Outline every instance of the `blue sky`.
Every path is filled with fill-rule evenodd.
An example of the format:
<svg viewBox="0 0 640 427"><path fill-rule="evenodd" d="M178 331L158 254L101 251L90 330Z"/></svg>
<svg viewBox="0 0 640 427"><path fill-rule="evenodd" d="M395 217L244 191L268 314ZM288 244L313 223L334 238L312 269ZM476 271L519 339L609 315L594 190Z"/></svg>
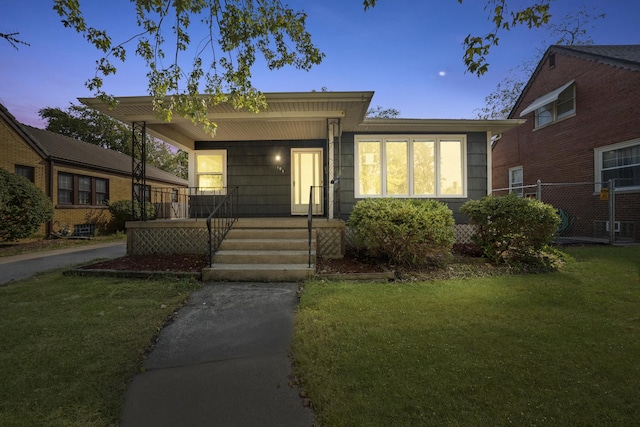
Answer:
<svg viewBox="0 0 640 427"><path fill-rule="evenodd" d="M291 68L274 71L258 66L252 72L254 85L263 92L311 91L325 87L331 91L376 91L371 105L399 109L402 118L474 118L484 103L484 99L508 73L524 61L533 57L551 41L545 31L520 28L500 34L501 42L489 55L490 71L480 78L464 71L462 42L467 34L483 35L491 29L484 0L465 0L462 5L456 0L380 0L375 8L364 13L361 0L289 0L288 5L308 12L307 25L315 43L327 55L322 64L307 72ZM16 50L0 39L0 101L21 122L44 128L37 111L45 107L66 108L79 97L93 96L83 84L95 73L95 62L101 55L73 30L64 28L52 7L53 0L20 0L5 6L0 17L0 33L20 32L19 38L31 43ZM640 44L640 31L637 22L640 17L640 2L636 0L554 0L551 12L557 20L584 6L594 13L603 13L607 16L586 27L595 44ZM83 0L89 25L113 31L113 42L121 42L137 32L132 5L126 0L95 1ZM105 90L116 96L147 95L147 85L144 64L134 56L132 47L126 64L118 65L118 73L105 81ZM510 0L509 5L518 6L529 0Z"/></svg>

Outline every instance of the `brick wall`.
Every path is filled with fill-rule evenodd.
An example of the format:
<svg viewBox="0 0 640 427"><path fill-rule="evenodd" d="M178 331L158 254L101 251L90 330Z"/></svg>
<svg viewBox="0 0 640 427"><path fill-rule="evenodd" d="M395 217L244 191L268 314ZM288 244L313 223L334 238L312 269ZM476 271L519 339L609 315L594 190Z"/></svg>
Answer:
<svg viewBox="0 0 640 427"><path fill-rule="evenodd" d="M523 165L524 185L533 184L539 179L545 182L565 182L596 181L600 178L594 176L594 148L640 138L640 128L637 123L640 112L640 72L584 60L558 52L555 56L556 65L552 68L548 63L543 63L513 116L519 117L520 112L537 98L575 79L576 83L576 114L534 131L534 112L525 116L527 123L505 133L492 151L493 170L493 188L508 187L508 168Z"/></svg>
<svg viewBox="0 0 640 427"><path fill-rule="evenodd" d="M106 206L67 206L58 204L58 172L64 172L79 175L108 179L109 201L131 200L131 176L127 174L112 174L89 168L83 168L55 163L53 173L51 177L53 191L50 195L49 172L50 164L48 160L42 158L21 135L16 132L4 119L0 118L0 167L10 172L15 172L15 164L34 167L34 179L36 186L46 193L52 201L54 207L53 230L56 231L68 225L73 232L73 226L77 224L105 224L110 221L111 216ZM147 185L156 188L169 187L170 185L155 181L147 180ZM46 226L42 225L36 234L42 236L46 235Z"/></svg>

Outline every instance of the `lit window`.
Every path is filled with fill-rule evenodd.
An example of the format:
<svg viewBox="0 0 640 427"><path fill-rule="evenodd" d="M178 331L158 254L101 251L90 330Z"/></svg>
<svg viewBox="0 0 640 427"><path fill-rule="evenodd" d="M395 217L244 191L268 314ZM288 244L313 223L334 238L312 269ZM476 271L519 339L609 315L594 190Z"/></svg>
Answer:
<svg viewBox="0 0 640 427"><path fill-rule="evenodd" d="M211 191L224 192L226 185L226 151L221 150L196 153L196 184L200 191L211 192Z"/></svg>
<svg viewBox="0 0 640 427"><path fill-rule="evenodd" d="M466 169L466 136L396 136L356 136L355 140L357 160L356 165L356 197L466 197L465 173Z"/></svg>

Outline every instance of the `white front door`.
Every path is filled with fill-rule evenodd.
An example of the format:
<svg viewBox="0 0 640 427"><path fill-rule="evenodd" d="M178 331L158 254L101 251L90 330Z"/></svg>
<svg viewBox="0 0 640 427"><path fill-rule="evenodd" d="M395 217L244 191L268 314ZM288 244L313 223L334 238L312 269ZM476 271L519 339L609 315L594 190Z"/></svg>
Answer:
<svg viewBox="0 0 640 427"><path fill-rule="evenodd" d="M309 210L310 192L313 186L313 215L323 215L323 169L322 148L317 148L303 149L297 148L291 150L291 160L292 206L291 211L292 215L307 215Z"/></svg>

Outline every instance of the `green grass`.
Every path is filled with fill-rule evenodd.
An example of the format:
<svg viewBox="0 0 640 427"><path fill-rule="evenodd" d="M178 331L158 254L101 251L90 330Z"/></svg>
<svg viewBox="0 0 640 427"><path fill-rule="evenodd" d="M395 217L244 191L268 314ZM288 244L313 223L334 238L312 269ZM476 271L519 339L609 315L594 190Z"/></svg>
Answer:
<svg viewBox="0 0 640 427"><path fill-rule="evenodd" d="M35 237L24 239L20 239L14 242L6 242L0 243L0 257L19 255L22 254L71 248L82 246L121 241L126 241L126 235L122 233L118 233L104 236L96 236L89 239L45 239L42 237Z"/></svg>
<svg viewBox="0 0 640 427"><path fill-rule="evenodd" d="M296 317L293 351L296 374L312 400L320 423L324 426L390 426L440 425L451 426L553 425L634 426L640 424L640 247L571 248L568 252L575 258L560 272L536 275L508 276L412 283L358 283L314 281L306 285Z"/></svg>
<svg viewBox="0 0 640 427"><path fill-rule="evenodd" d="M0 426L117 426L127 382L140 369L142 357L165 322L199 284L194 281L167 279L141 280L64 276L57 271L0 287Z"/></svg>

